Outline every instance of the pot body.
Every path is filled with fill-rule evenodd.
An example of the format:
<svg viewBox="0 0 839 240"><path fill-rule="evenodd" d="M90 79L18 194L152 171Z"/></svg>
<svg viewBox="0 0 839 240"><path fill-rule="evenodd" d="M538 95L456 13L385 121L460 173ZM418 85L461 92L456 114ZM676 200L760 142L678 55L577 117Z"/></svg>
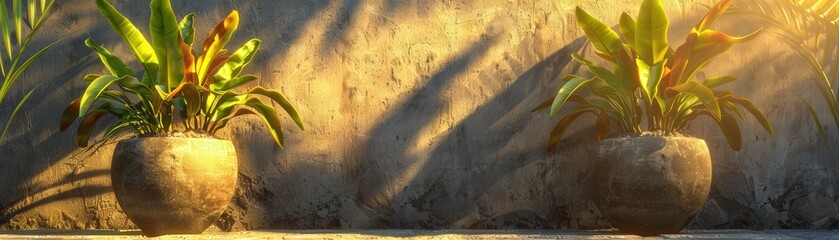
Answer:
<svg viewBox="0 0 839 240"><path fill-rule="evenodd" d="M599 141L594 151L594 160L597 167L594 174L594 184L597 204L600 210L611 222L613 227L618 228L621 232L646 236L656 235L664 233L677 233L692 220L694 216L703 206L709 193L712 174L711 158L705 141L698 138L680 137L643 136L639 137L608 139Z"/></svg>
<svg viewBox="0 0 839 240"><path fill-rule="evenodd" d="M122 140L117 144L112 162L111 175L114 192L121 207L127 216L148 236L158 236L166 234L199 234L215 222L227 207L235 191L237 176L237 158L231 141L207 138L165 137L147 137Z"/></svg>

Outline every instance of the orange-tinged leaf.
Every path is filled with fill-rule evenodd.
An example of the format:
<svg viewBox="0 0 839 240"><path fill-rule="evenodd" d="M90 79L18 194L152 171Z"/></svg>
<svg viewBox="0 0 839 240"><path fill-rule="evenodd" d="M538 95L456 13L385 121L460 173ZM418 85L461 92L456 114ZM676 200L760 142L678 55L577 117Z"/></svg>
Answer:
<svg viewBox="0 0 839 240"><path fill-rule="evenodd" d="M701 31L707 29L710 25L712 23L717 19L724 14L725 11L729 8L733 1L734 0L722 0L716 4L697 24L694 28Z"/></svg>
<svg viewBox="0 0 839 240"><path fill-rule="evenodd" d="M219 53L224 47L238 27L239 19L238 11L233 10L226 18L216 25L204 42L204 57L199 66L198 67L198 75L199 79L204 80L206 76L213 76L207 73L212 69L210 65ZM198 83L203 86L203 82Z"/></svg>
<svg viewBox="0 0 839 240"><path fill-rule="evenodd" d="M552 152L561 139L568 127L572 122L585 113L594 113L589 109L584 110L579 110L571 113L562 118L555 126L551 133L549 138L547 147L549 152Z"/></svg>
<svg viewBox="0 0 839 240"><path fill-rule="evenodd" d="M597 120L595 125L595 129L598 140L601 140L607 138L610 132L610 129L609 120L606 114L602 112L598 114Z"/></svg>
<svg viewBox="0 0 839 240"><path fill-rule="evenodd" d="M96 123L109 112L106 109L110 107L107 105L103 105L86 115L81 123L78 127L76 135L76 142L78 146L83 148L88 146L88 141L94 129Z"/></svg>
<svg viewBox="0 0 839 240"><path fill-rule="evenodd" d="M195 67L195 57L192 52L191 48L185 43L179 34L178 39L180 43L180 47L183 54L184 81L185 82L194 83L192 82L196 81L197 75Z"/></svg>
<svg viewBox="0 0 839 240"><path fill-rule="evenodd" d="M60 131L62 132L66 130L75 120L78 116L78 114L81 102L81 97L75 100L69 104L67 108L64 110L60 120Z"/></svg>

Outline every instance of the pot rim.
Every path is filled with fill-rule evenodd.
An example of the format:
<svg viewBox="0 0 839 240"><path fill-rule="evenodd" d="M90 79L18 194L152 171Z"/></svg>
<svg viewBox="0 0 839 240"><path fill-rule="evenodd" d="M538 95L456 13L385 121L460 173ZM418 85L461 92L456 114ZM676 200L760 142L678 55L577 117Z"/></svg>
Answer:
<svg viewBox="0 0 839 240"><path fill-rule="evenodd" d="M658 138L661 139L673 140L682 139L694 141L701 141L705 142L705 139L700 138L691 136L684 135L678 136L672 136L652 135L643 135L639 136L624 136L611 138L601 139L596 142L627 141L634 141L644 139Z"/></svg>
<svg viewBox="0 0 839 240"><path fill-rule="evenodd" d="M132 141L150 140L155 139L173 139L196 140L210 140L214 141L233 142L228 139L218 138L214 136L208 135L204 137L184 136L167 136L163 135L143 136L136 135L131 137L119 140L117 142Z"/></svg>

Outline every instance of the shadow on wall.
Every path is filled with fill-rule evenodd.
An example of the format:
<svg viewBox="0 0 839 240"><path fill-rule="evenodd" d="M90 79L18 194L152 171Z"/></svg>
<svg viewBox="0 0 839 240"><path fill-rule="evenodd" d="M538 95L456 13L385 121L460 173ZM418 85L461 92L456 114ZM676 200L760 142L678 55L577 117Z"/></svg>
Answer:
<svg viewBox="0 0 839 240"><path fill-rule="evenodd" d="M557 78L570 61L570 55L582 47L585 39L579 38L531 68L505 89L446 131L427 155L410 152L419 142L423 129L435 124L435 119L444 112L459 106L452 106L446 95L441 93L461 74L468 71L497 41L497 36L487 36L476 42L456 57L450 60L419 89L378 124L371 132L371 137L358 148L369 156L362 155L355 170L359 183L358 201L374 218L360 226L404 228L442 228L457 227L486 228L493 219L478 219L471 215L476 211L478 199L500 181L524 166L547 158L542 141L530 142L514 142L514 136L528 125L533 124L531 109L539 100L532 95L539 92L538 88ZM503 227L540 228L550 227L546 219L538 219L519 227L506 222ZM506 214L522 217L540 218L538 214L526 210ZM403 189L393 189L392 181L410 181ZM482 81L499 81L492 76L484 75Z"/></svg>

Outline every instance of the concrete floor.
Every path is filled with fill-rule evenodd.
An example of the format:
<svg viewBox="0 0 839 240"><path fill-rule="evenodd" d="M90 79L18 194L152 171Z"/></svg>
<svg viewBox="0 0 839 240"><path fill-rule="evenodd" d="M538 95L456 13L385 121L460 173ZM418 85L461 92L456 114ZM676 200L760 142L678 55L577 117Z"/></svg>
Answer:
<svg viewBox="0 0 839 240"><path fill-rule="evenodd" d="M686 230L680 234L671 234L654 237L643 237L632 235L623 235L613 231L548 230L405 230L394 229L390 230L259 230L239 232L223 232L207 233L200 235L171 235L157 238L161 239L316 239L388 239L401 238L424 239L839 239L839 230L769 230L763 231L741 230ZM69 230L24 230L20 231L0 231L0 239L139 239L144 238L139 231L124 231L90 230L79 231Z"/></svg>

